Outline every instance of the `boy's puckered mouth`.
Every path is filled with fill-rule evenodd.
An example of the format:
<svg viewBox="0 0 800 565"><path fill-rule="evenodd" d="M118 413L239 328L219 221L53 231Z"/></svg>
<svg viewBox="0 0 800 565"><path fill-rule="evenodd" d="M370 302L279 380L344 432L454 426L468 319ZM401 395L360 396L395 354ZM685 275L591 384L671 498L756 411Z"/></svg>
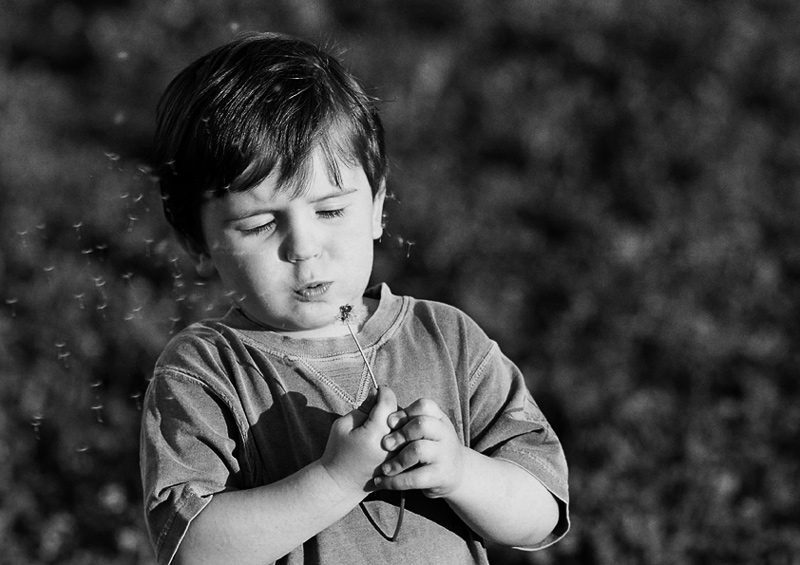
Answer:
<svg viewBox="0 0 800 565"><path fill-rule="evenodd" d="M295 289L294 293L304 300L312 300L323 296L331 288L332 282L330 281L313 281Z"/></svg>

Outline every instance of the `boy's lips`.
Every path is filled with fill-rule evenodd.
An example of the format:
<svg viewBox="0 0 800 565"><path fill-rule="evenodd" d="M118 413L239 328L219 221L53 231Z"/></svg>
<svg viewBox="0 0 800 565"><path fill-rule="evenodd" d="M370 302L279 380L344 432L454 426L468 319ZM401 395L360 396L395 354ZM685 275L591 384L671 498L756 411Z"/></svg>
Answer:
<svg viewBox="0 0 800 565"><path fill-rule="evenodd" d="M295 294L302 298L304 300L312 300L325 294L333 283L330 281L314 281L303 285L294 290Z"/></svg>

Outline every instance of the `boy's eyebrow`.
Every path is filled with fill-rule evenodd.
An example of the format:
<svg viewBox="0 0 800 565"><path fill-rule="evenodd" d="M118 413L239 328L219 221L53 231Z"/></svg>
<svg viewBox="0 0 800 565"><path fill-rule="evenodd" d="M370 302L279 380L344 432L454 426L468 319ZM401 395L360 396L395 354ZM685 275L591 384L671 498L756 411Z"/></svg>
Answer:
<svg viewBox="0 0 800 565"><path fill-rule="evenodd" d="M342 188L328 194L323 195L318 198L310 201L313 203L318 203L333 199L339 197L348 195L356 192L360 189L356 188L341 187Z"/></svg>

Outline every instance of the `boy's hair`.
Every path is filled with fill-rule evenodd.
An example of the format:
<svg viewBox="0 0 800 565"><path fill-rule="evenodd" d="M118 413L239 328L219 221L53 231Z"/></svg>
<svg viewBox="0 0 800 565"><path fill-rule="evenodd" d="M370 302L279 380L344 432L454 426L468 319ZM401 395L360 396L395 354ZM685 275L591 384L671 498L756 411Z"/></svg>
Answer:
<svg viewBox="0 0 800 565"><path fill-rule="evenodd" d="M166 217L185 246L205 250L200 220L200 206L206 198L252 189L274 171L277 176L277 186L299 195L305 188L309 173L310 155L317 146L322 149L331 177L338 186L340 181L337 158L350 166L362 166L374 194L384 187L387 171L383 129L374 101L336 59L306 41L274 33L255 33L245 35L206 54L179 73L168 86L158 103L154 164L159 179Z"/></svg>

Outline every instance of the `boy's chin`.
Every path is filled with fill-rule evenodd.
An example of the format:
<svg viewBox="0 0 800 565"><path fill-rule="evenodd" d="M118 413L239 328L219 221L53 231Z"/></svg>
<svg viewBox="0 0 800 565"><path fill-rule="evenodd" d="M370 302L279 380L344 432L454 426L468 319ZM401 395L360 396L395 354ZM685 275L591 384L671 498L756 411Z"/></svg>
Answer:
<svg viewBox="0 0 800 565"><path fill-rule="evenodd" d="M326 337L336 337L350 334L345 319L350 323L358 326L364 317L362 311L366 310L362 297L358 300L336 304L326 303L306 304L285 317L277 317L266 312L258 312L258 306L249 308L240 303L246 317L264 329L289 337L305 338ZM343 316L343 312L349 305L351 317Z"/></svg>

